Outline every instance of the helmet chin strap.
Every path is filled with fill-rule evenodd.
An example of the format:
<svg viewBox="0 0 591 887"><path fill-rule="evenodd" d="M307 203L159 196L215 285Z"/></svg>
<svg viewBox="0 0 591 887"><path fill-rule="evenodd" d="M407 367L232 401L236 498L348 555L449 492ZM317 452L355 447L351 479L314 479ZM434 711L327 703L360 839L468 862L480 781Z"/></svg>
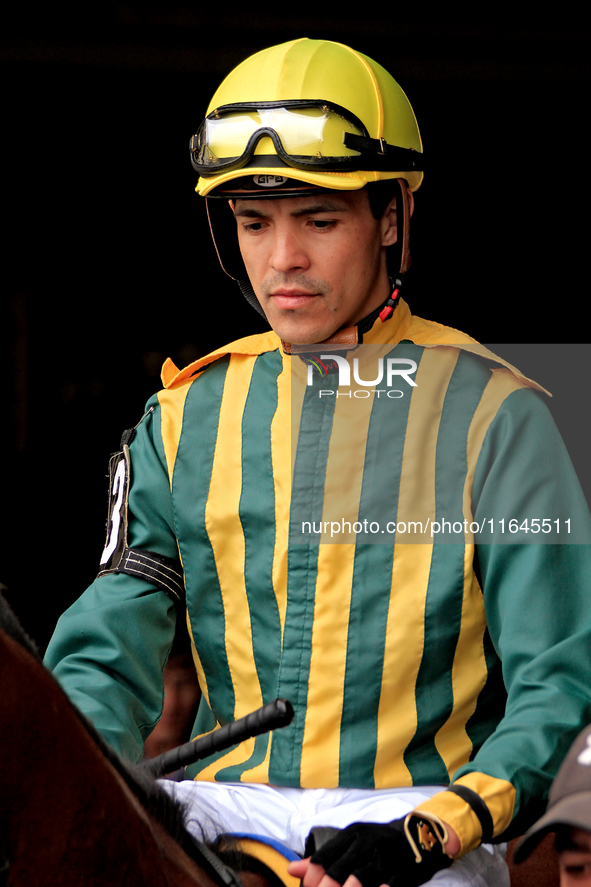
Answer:
<svg viewBox="0 0 591 887"><path fill-rule="evenodd" d="M249 279L244 279L236 280L243 295L248 302L266 321L267 319L266 315L258 299L255 294Z"/></svg>

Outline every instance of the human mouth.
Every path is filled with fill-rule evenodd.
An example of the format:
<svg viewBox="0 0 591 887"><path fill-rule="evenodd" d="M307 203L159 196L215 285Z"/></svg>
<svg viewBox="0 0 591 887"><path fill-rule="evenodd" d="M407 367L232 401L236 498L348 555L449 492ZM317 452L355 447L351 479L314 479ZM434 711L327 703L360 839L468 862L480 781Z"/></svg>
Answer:
<svg viewBox="0 0 591 887"><path fill-rule="evenodd" d="M309 304L312 299L317 297L320 294L313 292L305 291L301 289L294 289L282 288L270 293L270 296L277 307L285 309L295 309L305 305Z"/></svg>

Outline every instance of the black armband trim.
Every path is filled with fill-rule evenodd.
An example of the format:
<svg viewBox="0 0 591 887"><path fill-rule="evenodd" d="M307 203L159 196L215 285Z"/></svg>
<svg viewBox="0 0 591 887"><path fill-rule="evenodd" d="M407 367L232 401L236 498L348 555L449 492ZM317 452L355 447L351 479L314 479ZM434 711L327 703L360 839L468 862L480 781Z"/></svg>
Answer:
<svg viewBox="0 0 591 887"><path fill-rule="evenodd" d="M481 825L482 832L481 843L489 843L492 841L494 832L494 823L489 809L483 799L473 790L463 785L454 784L448 787L447 791L452 792L457 795L469 805L477 817Z"/></svg>
<svg viewBox="0 0 591 887"><path fill-rule="evenodd" d="M168 594L175 602L184 603L185 598L184 575L180 561L156 553L135 549L125 549L122 559L115 572L136 576L149 582Z"/></svg>
<svg viewBox="0 0 591 887"><path fill-rule="evenodd" d="M184 604L185 600L184 574L180 561L152 552L124 547L118 562L107 569L99 570L98 578L115 573L122 573L143 579L166 593L175 603Z"/></svg>

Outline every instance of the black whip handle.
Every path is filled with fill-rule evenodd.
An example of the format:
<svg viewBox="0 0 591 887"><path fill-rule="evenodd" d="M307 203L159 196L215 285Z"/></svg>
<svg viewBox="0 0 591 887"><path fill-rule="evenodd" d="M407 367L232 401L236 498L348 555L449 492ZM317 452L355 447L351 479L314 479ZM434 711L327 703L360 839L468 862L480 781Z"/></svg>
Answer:
<svg viewBox="0 0 591 887"><path fill-rule="evenodd" d="M244 717L229 723L201 737L144 762L143 767L155 777L170 773L248 739L275 729L286 726L292 721L294 713L291 703L287 699L278 698Z"/></svg>

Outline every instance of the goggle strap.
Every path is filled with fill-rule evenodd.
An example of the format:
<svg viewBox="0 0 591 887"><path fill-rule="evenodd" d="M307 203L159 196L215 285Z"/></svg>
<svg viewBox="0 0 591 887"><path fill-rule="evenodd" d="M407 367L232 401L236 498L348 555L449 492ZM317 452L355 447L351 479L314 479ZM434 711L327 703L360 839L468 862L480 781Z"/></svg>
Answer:
<svg viewBox="0 0 591 887"><path fill-rule="evenodd" d="M344 146L357 151L363 156L357 162L358 169L363 169L381 171L398 170L409 171L423 171L423 154L417 151L390 145L383 138L375 139L346 132L344 136Z"/></svg>

